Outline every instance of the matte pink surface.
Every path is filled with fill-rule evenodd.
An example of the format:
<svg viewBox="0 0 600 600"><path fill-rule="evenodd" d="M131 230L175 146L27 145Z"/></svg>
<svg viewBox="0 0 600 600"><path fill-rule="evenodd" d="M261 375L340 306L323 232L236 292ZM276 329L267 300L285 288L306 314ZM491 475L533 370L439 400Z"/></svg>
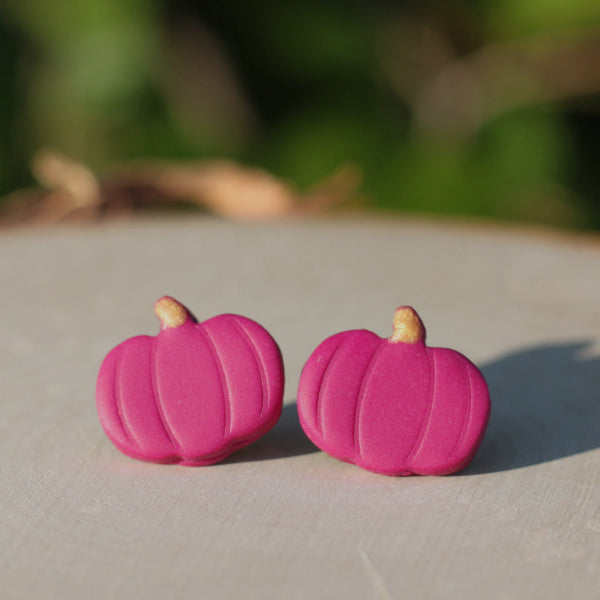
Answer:
<svg viewBox="0 0 600 600"><path fill-rule="evenodd" d="M97 382L97 407L102 426L117 448L129 456L146 461L190 465L206 465L220 461L236 449L250 443L268 431L277 421L281 413L284 383L283 363L278 346L266 330L256 322L241 316L225 314L198 324L190 318L182 325L163 329L156 337L140 336L128 339L110 352L102 363Z"/></svg>
<svg viewBox="0 0 600 600"><path fill-rule="evenodd" d="M416 343L392 342L365 329L336 334L319 345L307 362L301 375L298 396L298 408L301 425L308 436L320 449L335 457L377 473L392 475L444 475L460 470L470 462L482 440L489 417L490 405L487 385L480 371L462 354L446 348L429 348L421 341Z"/></svg>

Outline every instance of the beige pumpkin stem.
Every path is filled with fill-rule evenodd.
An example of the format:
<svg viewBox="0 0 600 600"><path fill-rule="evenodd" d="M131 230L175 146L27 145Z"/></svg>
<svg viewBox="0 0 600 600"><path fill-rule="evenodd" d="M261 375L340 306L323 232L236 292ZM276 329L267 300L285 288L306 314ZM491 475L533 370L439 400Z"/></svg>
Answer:
<svg viewBox="0 0 600 600"><path fill-rule="evenodd" d="M409 306L403 306L395 310L393 325L393 333L389 340L392 343L405 343L414 344L420 342L424 342L425 338L425 328L420 318L414 309Z"/></svg>
<svg viewBox="0 0 600 600"><path fill-rule="evenodd" d="M176 300L168 296L164 296L156 302L154 309L156 314L160 321L162 329L173 328L179 327L185 323L189 317L189 314L186 308Z"/></svg>

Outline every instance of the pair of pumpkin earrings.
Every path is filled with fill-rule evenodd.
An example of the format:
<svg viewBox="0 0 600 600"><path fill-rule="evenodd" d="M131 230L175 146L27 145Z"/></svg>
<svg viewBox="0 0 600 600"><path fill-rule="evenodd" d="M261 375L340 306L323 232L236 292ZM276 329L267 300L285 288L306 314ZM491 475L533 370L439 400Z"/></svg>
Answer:
<svg viewBox="0 0 600 600"><path fill-rule="evenodd" d="M256 440L273 427L281 415L284 386L284 372L281 352L271 335L258 323L242 316L226 314L198 323L187 309L167 295L156 302L155 311L162 325L158 336L133 336L112 350L104 359L98 377L96 394L99 417L105 432L119 450L134 458L151 462L206 466L222 460L236 450ZM482 374L466 357L451 349L426 347L423 322L411 307L401 307L395 311L393 335L384 339L365 329L337 333L321 343L306 362L300 380L297 403L301 426L314 444L332 456L385 475L442 475L458 471L470 462L483 438L490 411L488 388Z"/></svg>

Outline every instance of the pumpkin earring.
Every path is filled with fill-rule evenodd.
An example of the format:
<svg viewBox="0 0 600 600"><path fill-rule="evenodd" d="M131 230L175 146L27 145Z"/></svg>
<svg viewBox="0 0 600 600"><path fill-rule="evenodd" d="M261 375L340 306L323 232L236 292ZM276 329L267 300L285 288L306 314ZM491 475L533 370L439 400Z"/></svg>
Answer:
<svg viewBox="0 0 600 600"><path fill-rule="evenodd" d="M185 307L171 297L165 296L155 304L155 311L161 323L161 332L156 336L139 336L128 339L113 349L104 359L99 372L96 391L98 413L104 431L119 450L136 459L160 463L178 463L184 465L208 465L222 460L235 450L256 440L274 426L281 414L284 384L283 362L278 346L268 332L259 324L245 317L228 314L214 317L202 323L197 322Z"/></svg>
<svg viewBox="0 0 600 600"><path fill-rule="evenodd" d="M455 472L465 467L472 459L482 440L489 417L490 407L488 388L481 372L463 355L453 350L425 346L425 327L414 309L405 306L395 310L393 335L386 339L366 330L346 331L328 338L317 347L304 366L298 392L298 410L301 424L306 434L319 448L332 456L377 473L396 476L411 475L442 475Z"/></svg>

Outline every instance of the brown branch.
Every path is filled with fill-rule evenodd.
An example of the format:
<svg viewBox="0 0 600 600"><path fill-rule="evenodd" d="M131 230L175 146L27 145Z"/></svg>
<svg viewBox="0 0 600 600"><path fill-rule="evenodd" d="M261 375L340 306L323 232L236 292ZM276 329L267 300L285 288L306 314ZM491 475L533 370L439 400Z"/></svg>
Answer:
<svg viewBox="0 0 600 600"><path fill-rule="evenodd" d="M121 217L146 208L183 204L205 210L226 218L242 220L267 220L323 212L354 198L362 177L356 167L342 167L304 194L298 194L290 186L263 170L247 168L228 161L203 162L183 164L160 161L150 161L127 164L99 179L88 167L56 153L43 150L33 158L32 171L45 190L24 190L13 195L3 206L0 215L0 224L26 222L41 223Z"/></svg>

